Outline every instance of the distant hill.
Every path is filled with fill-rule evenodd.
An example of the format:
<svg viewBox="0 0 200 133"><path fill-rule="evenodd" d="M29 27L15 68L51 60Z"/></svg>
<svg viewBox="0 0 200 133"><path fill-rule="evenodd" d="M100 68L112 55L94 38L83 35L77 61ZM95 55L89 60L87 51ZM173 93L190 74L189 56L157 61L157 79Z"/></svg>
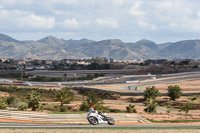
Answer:
<svg viewBox="0 0 200 133"><path fill-rule="evenodd" d="M80 40L71 40L73 39L68 40L60 39L56 37L50 36L43 38L37 41L19 41L8 36L0 33L0 58L22 58L26 57L42 59L53 59L74 58L78 58L97 57L95 56L104 57L118 59L122 60L127 59L158 59L163 58L168 59L181 58L200 59L200 40L189 40L181 41L173 43L169 42L170 43L157 44L152 41L144 39L134 43L126 43L118 39L110 39L99 41L90 40L85 38Z"/></svg>
<svg viewBox="0 0 200 133"><path fill-rule="evenodd" d="M54 46L60 45L65 43L65 41L52 36L48 36L42 39L38 40L38 42L44 43Z"/></svg>
<svg viewBox="0 0 200 133"><path fill-rule="evenodd" d="M196 59L200 59L200 40L184 40L186 41L181 41L174 43L173 43L167 47L163 48L164 49L160 50L158 54L162 57L165 57L169 59L179 58Z"/></svg>
<svg viewBox="0 0 200 133"><path fill-rule="evenodd" d="M160 47L164 48L169 46L173 43L171 42L168 42L160 44Z"/></svg>
<svg viewBox="0 0 200 133"><path fill-rule="evenodd" d="M19 41L12 38L6 35L2 34L0 34L0 41L11 42L19 42Z"/></svg>

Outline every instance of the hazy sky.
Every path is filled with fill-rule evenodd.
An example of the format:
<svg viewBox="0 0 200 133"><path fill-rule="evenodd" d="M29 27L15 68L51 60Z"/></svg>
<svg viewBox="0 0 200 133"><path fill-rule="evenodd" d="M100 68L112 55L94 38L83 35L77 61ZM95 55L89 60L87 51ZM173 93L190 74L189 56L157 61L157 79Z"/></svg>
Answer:
<svg viewBox="0 0 200 133"><path fill-rule="evenodd" d="M152 40L158 43L169 41L175 41L189 39L200 39L200 0L0 0L0 32L11 36L20 40L36 40L44 37L50 35L66 39L76 39L87 38L95 40L110 39L118 38L126 42L134 42L144 38L147 39Z"/></svg>

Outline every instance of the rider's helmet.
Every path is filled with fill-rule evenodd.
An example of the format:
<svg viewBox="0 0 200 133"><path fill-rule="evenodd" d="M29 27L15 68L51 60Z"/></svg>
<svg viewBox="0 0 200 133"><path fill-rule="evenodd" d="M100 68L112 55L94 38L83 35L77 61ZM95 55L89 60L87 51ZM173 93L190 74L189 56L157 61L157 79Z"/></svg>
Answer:
<svg viewBox="0 0 200 133"><path fill-rule="evenodd" d="M89 110L89 112L94 112L94 108L93 107L95 106L91 106Z"/></svg>

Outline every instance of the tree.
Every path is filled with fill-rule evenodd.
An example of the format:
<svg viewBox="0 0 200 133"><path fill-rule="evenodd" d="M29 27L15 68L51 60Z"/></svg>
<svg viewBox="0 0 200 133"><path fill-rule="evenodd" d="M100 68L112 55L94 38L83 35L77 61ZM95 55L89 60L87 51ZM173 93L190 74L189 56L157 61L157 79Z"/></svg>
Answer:
<svg viewBox="0 0 200 133"><path fill-rule="evenodd" d="M154 87L156 86L151 86L153 87L147 87L144 93L144 99L146 100L150 98L155 99L159 96L161 96L160 92Z"/></svg>
<svg viewBox="0 0 200 133"><path fill-rule="evenodd" d="M167 93L171 100L175 101L176 99L180 98L180 97L182 93L181 88L178 86L176 85L174 86L170 85L172 86L168 86L168 93Z"/></svg>
<svg viewBox="0 0 200 133"><path fill-rule="evenodd" d="M40 101L41 101L39 93L35 91L31 91L31 92L28 98L29 100L28 107L31 107L33 112L34 111L35 111L40 108Z"/></svg>
<svg viewBox="0 0 200 133"><path fill-rule="evenodd" d="M1 98L0 99L0 109L6 109L7 108L7 104L5 99Z"/></svg>
<svg viewBox="0 0 200 133"><path fill-rule="evenodd" d="M157 108L158 104L155 99L151 98L148 98L145 103L146 108L144 110L145 112L152 113L156 113L157 112Z"/></svg>
<svg viewBox="0 0 200 133"><path fill-rule="evenodd" d="M95 105L97 103L103 99L99 97L98 92L92 91L88 93L88 96L86 100L88 105L90 106L88 107L91 107Z"/></svg>
<svg viewBox="0 0 200 133"><path fill-rule="evenodd" d="M184 104L181 108L180 111L186 111L184 112L188 113L190 109L191 111L194 107L193 103L189 102L185 103Z"/></svg>
<svg viewBox="0 0 200 133"><path fill-rule="evenodd" d="M99 65L107 63L103 60L105 59L100 57L95 57L90 60L91 64L94 63L100 64Z"/></svg>
<svg viewBox="0 0 200 133"><path fill-rule="evenodd" d="M109 95L108 93L104 93L100 92L91 91L87 94L87 98L83 100L81 105L80 106L80 110L85 111L86 111L91 107L93 107L98 110L106 111L109 109L105 107L103 105L103 100L102 102L103 98L104 98L108 97Z"/></svg>
<svg viewBox="0 0 200 133"><path fill-rule="evenodd" d="M72 89L68 88L63 88L60 90L55 92L56 99L55 97L55 99L61 103L60 106L61 107L63 107L64 104L67 100L68 102L73 100L74 92L70 90Z"/></svg>
<svg viewBox="0 0 200 133"><path fill-rule="evenodd" d="M137 113L136 108L135 110L135 105L129 104L130 105L126 107L127 112L130 113Z"/></svg>

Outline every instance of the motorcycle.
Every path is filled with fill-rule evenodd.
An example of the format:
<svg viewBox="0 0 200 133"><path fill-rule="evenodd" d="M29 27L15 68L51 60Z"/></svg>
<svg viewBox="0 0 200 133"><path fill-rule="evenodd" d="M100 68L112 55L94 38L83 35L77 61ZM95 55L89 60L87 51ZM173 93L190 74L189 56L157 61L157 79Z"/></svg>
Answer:
<svg viewBox="0 0 200 133"><path fill-rule="evenodd" d="M97 110L94 111L90 112L87 113L87 120L88 120L90 124L94 125L101 124L105 124L114 125L115 124L115 120L111 117L107 117L106 114L107 113L97 112Z"/></svg>

